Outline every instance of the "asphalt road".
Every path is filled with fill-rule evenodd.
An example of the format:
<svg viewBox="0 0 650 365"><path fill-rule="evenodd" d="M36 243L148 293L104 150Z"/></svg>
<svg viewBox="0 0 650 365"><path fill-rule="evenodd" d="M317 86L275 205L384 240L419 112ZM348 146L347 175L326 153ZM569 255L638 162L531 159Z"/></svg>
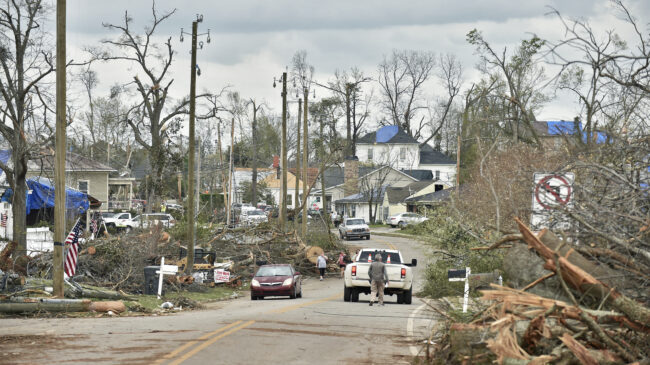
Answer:
<svg viewBox="0 0 650 365"><path fill-rule="evenodd" d="M303 280L303 299L268 298L260 301L251 301L247 291L238 299L210 304L207 310L182 312L172 315L140 317L33 319L0 319L0 333L6 340L0 342L0 364L115 364L391 364L410 363L413 355L421 351L423 340L428 337L434 318L420 299L414 298L412 305L396 304L396 296L387 296L385 306L368 306L369 296L361 294L358 303L342 301L343 283L335 273L329 274L326 280L308 279ZM399 248L407 262L412 258L417 258L415 293L421 285L426 259L418 242L408 239L373 235L371 240L358 240L346 242L356 247Z"/></svg>

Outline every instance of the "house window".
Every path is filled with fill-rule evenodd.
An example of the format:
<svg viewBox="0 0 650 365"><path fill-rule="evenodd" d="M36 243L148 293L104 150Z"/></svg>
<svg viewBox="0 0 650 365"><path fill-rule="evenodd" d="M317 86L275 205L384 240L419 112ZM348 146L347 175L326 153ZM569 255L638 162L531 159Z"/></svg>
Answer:
<svg viewBox="0 0 650 365"><path fill-rule="evenodd" d="M321 197L316 197L316 200L314 200L318 203L320 203L321 199Z"/></svg>
<svg viewBox="0 0 650 365"><path fill-rule="evenodd" d="M441 171L437 170L435 172L435 179L438 180L440 179L440 172Z"/></svg>
<svg viewBox="0 0 650 365"><path fill-rule="evenodd" d="M87 180L79 180L78 183L78 190L82 192L87 194L88 192L89 185L89 181Z"/></svg>
<svg viewBox="0 0 650 365"><path fill-rule="evenodd" d="M368 157L367 160L372 161L374 156L373 155L373 148L368 148L368 152L367 150Z"/></svg>
<svg viewBox="0 0 650 365"><path fill-rule="evenodd" d="M402 160L402 161L406 159L406 148L404 147L400 147L400 160Z"/></svg>
<svg viewBox="0 0 650 365"><path fill-rule="evenodd" d="M356 204L350 204L350 213L348 217L352 218L355 217L356 217Z"/></svg>
<svg viewBox="0 0 650 365"><path fill-rule="evenodd" d="M292 206L293 204L293 198L292 194L287 194L286 199L286 205L288 206Z"/></svg>
<svg viewBox="0 0 650 365"><path fill-rule="evenodd" d="M444 189L444 186L439 184L435 184L434 188L436 192Z"/></svg>

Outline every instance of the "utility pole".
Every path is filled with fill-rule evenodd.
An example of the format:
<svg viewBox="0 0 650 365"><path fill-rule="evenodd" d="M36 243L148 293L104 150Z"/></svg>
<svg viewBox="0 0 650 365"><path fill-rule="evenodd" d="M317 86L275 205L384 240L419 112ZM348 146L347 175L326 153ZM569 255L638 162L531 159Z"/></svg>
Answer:
<svg viewBox="0 0 650 365"><path fill-rule="evenodd" d="M65 202L66 198L65 185L66 132L66 0L57 0L56 15L57 20L56 31L56 132L55 141L56 145L55 180L55 228L53 266L53 293L55 297L64 298L63 255L65 235Z"/></svg>
<svg viewBox="0 0 650 365"><path fill-rule="evenodd" d="M187 262L185 272L188 276L192 273L194 262L194 244L195 236L194 232L195 226L194 188L195 140L195 111L196 107L195 103L196 95L196 77L198 68L196 63L197 53L198 23L203 21L203 15L197 15L197 19L192 22L191 45L191 64L190 87L190 101L189 132L189 146L188 151L189 155L188 168L188 225L187 229L188 235ZM181 28L181 35L180 40L182 43L185 32ZM209 29L208 34L207 42L210 43ZM202 49L203 42L199 43Z"/></svg>
<svg viewBox="0 0 650 365"><path fill-rule="evenodd" d="M302 230L302 238L306 237L307 229L307 219L303 219L307 217L307 193L306 186L308 179L308 129L307 131L308 121L307 119L308 115L308 94L309 90L305 86L304 91L304 106L303 110L304 114L303 119L303 157L302 165L303 187L303 209L302 207L303 218L301 226Z"/></svg>
<svg viewBox="0 0 650 365"><path fill-rule="evenodd" d="M179 172L177 172L177 181L178 197L178 201L182 206L182 174L179 170Z"/></svg>
<svg viewBox="0 0 650 365"><path fill-rule="evenodd" d="M189 119L189 146L188 151L189 155L188 174L188 240L187 257L185 271L186 275L191 275L194 262L194 227L195 223L194 208L194 190L195 138L195 100L196 94L195 90L196 86L196 55L197 51L196 46L198 24L198 20L192 23L191 56L190 114Z"/></svg>
<svg viewBox="0 0 650 365"><path fill-rule="evenodd" d="M301 180L301 176L300 172L301 170L300 165L301 151L300 153L301 131L302 101L299 97L298 101L297 130L297 135L296 156L295 160L296 162L295 185L294 213L297 218L297 210L300 205L299 190L299 180ZM303 198L305 193L305 183L303 180ZM303 213L303 221L306 217Z"/></svg>
<svg viewBox="0 0 650 365"><path fill-rule="evenodd" d="M279 223L281 231L285 231L285 226L287 218L287 141L287 132L286 128L287 124L287 89L286 84L287 74L285 71L282 76L282 145L281 149L282 179L280 218Z"/></svg>
<svg viewBox="0 0 650 365"><path fill-rule="evenodd" d="M219 151L220 169L221 184L223 192L223 201L227 218L226 223L226 228L230 224L229 222L230 212L230 208L227 203L227 191L226 182L223 170L224 164L222 149L221 138L221 132L220 128L221 122L219 122L217 126L218 132L218 147Z"/></svg>
<svg viewBox="0 0 650 365"><path fill-rule="evenodd" d="M197 218L200 211L200 202L201 180L201 137L198 137L197 166L197 177L196 206L196 210Z"/></svg>
<svg viewBox="0 0 650 365"><path fill-rule="evenodd" d="M231 137L230 156L229 167L228 198L228 225L230 225L232 220L233 188L233 182L234 160L234 143L235 119L233 116L231 126Z"/></svg>

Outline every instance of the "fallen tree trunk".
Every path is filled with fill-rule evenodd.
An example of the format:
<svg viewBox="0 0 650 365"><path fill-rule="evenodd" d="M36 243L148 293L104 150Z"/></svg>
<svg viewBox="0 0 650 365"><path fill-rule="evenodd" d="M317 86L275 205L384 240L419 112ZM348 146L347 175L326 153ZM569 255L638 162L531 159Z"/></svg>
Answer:
<svg viewBox="0 0 650 365"><path fill-rule="evenodd" d="M582 293L587 293L601 299L605 299L610 306L626 315L634 323L645 328L650 321L650 310L639 303L631 299L626 297L619 292L593 277L592 275L575 265L563 256L559 256L558 261L562 278L575 289ZM546 259L545 268L551 271L556 271L555 258L555 252L548 247L535 235L530 230L521 220L515 218L520 231L529 247L534 249L539 255Z"/></svg>
<svg viewBox="0 0 650 365"><path fill-rule="evenodd" d="M73 299L37 299L37 300L25 298L23 301L18 301L4 302L0 303L0 313L22 313L42 311L53 312L81 312L88 311L91 303L91 301L86 299L79 300Z"/></svg>

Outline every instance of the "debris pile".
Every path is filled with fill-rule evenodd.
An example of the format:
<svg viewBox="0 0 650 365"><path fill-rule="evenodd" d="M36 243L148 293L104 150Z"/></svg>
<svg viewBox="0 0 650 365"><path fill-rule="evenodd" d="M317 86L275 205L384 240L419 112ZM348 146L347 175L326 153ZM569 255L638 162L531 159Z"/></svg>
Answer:
<svg viewBox="0 0 650 365"><path fill-rule="evenodd" d="M450 325L448 336L438 343L439 359L455 363L482 363L519 364L574 363L589 364L612 363L648 363L650 355L650 310L643 302L648 296L647 292L638 293L633 297L628 295L629 282L623 282L617 271L606 265L597 265L567 244L545 230L534 235L521 221L516 220L523 240L542 260L547 273L519 290L491 283L490 290L481 290L481 299L485 306L467 323L454 323ZM529 292L531 288L551 280L557 281L558 295L546 297Z"/></svg>

